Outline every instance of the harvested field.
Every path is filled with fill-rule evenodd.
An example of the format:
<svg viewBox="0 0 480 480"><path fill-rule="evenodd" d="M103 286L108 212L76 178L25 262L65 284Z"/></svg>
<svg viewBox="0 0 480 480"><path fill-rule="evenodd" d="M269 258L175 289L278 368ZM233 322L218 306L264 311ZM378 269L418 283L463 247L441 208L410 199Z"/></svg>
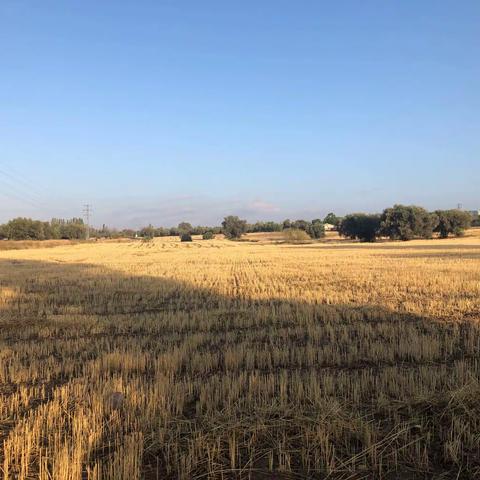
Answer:
<svg viewBox="0 0 480 480"><path fill-rule="evenodd" d="M103 242L0 252L0 443L0 471L5 479L97 480L104 479L285 479L310 478L349 479L480 478L480 239L477 230L460 239L364 244L342 242L284 245L265 242L232 242L222 239L184 243L170 237L149 242Z"/></svg>

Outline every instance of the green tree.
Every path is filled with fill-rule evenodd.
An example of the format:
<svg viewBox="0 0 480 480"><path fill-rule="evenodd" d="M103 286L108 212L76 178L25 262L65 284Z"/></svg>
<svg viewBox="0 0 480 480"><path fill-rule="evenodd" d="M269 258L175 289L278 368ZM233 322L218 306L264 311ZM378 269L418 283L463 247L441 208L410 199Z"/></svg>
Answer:
<svg viewBox="0 0 480 480"><path fill-rule="evenodd" d="M323 222L319 219L314 219L308 226L306 231L311 238L317 239L321 238L325 236L325 230Z"/></svg>
<svg viewBox="0 0 480 480"><path fill-rule="evenodd" d="M350 214L344 217L339 226L339 231L340 235L353 239L358 239L367 242L374 242L379 234L380 226L380 216L376 214L371 214L357 213L355 214Z"/></svg>
<svg viewBox="0 0 480 480"><path fill-rule="evenodd" d="M192 235L191 237L190 233L185 232L181 234L180 237L181 242L192 242Z"/></svg>
<svg viewBox="0 0 480 480"><path fill-rule="evenodd" d="M266 221L268 222L257 222L254 224L250 226L248 231L255 232L273 232L280 231L284 228L282 224L271 221Z"/></svg>
<svg viewBox="0 0 480 480"><path fill-rule="evenodd" d="M82 223L78 223L68 222L61 226L60 231L60 237L63 239L78 239L76 240L84 239L86 235L86 226Z"/></svg>
<svg viewBox="0 0 480 480"><path fill-rule="evenodd" d="M183 233L185 233L192 234L193 230L194 230L192 225L190 223L186 222L180 222L177 228L180 235Z"/></svg>
<svg viewBox="0 0 480 480"><path fill-rule="evenodd" d="M457 236L461 236L464 232L472 223L472 216L467 212L456 209L449 210L440 210L434 211L438 218L438 224L434 230L439 233L441 238L447 238L451 234Z"/></svg>
<svg viewBox="0 0 480 480"><path fill-rule="evenodd" d="M394 205L394 207L385 209L381 216L381 234L387 236L394 240L410 240L416 237L423 238L431 238L434 230L438 223L438 217L434 214L430 213L421 207L415 206Z"/></svg>
<svg viewBox="0 0 480 480"><path fill-rule="evenodd" d="M30 218L19 217L9 221L4 228L4 234L8 239L15 240L42 240L45 238L44 231L44 226L43 222L30 219Z"/></svg>
<svg viewBox="0 0 480 480"><path fill-rule="evenodd" d="M333 212L329 212L325 217L323 221L324 223L333 225L338 227L339 226L342 219L334 214Z"/></svg>
<svg viewBox="0 0 480 480"><path fill-rule="evenodd" d="M227 238L232 239L240 238L246 231L247 227L247 223L246 220L242 220L237 216L227 216L222 223L222 228L223 232Z"/></svg>
<svg viewBox="0 0 480 480"><path fill-rule="evenodd" d="M291 225L291 228L298 229L302 230L307 231L307 230L309 226L309 222L306 221L302 219L294 221Z"/></svg>

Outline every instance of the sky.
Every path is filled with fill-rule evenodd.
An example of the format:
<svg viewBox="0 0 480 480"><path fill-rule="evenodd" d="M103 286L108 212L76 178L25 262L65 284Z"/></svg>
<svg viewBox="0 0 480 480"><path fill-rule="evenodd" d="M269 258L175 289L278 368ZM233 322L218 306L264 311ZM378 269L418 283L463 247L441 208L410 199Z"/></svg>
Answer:
<svg viewBox="0 0 480 480"><path fill-rule="evenodd" d="M183 221L205 225L219 224L225 215L236 214L250 221L322 217L327 213L376 212L395 203L418 204L430 209L454 208L460 203L467 209L480 208L480 2L476 0L384 0L294 1L290 0L196 1L1 0L0 5L0 223L18 215L42 219L81 216L83 204L92 204L94 226L139 227L149 224L171 226Z"/></svg>

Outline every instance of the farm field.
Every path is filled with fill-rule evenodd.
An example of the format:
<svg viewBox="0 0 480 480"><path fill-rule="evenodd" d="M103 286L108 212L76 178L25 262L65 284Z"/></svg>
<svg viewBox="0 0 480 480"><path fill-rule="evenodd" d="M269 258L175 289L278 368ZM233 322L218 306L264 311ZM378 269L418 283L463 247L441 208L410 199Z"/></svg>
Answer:
<svg viewBox="0 0 480 480"><path fill-rule="evenodd" d="M180 243L176 237L142 241L68 244L54 247L0 251L0 478L53 480L218 479L474 479L480 476L480 233L471 229L464 238L366 244L343 241L300 245L275 244L257 235L258 242L233 242L220 239Z"/></svg>

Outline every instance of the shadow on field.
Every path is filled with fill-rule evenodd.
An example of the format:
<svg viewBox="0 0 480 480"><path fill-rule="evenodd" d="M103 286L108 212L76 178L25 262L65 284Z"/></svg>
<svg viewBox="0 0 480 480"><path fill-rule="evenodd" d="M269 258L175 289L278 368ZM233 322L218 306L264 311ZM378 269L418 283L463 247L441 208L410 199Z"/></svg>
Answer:
<svg viewBox="0 0 480 480"><path fill-rule="evenodd" d="M479 376L478 328L473 324L450 324L393 311L374 305L325 305L278 299L259 300L245 296L239 287L237 296L221 295L212 290L173 279L125 274L104 266L1 259L0 270L0 344L13 351L32 347L30 356L17 361L26 369L34 369L36 363L56 366L48 376L21 382L46 387L45 404L51 399L56 388L79 378L88 365L108 363L112 377L145 382L144 396L154 390L160 374L168 377L169 389L185 394L185 398L166 400L160 423L140 411L131 414L141 419L145 443L139 478L249 478L253 479L322 478L440 478L440 474L469 478L480 472L480 460L475 452L480 410L464 392L460 406L445 392L468 391L471 379ZM21 383L7 382L0 390L7 398L19 390ZM0 439L5 440L16 424L5 427ZM113 356L119 352L126 357L111 366ZM136 366L134 356L145 358L145 365ZM345 245L317 248L352 249ZM389 250L398 246L373 246ZM410 248L436 250L432 246ZM78 369L67 365L78 361ZM109 456L104 449L98 457ZM467 251L478 247L464 246Z"/></svg>

